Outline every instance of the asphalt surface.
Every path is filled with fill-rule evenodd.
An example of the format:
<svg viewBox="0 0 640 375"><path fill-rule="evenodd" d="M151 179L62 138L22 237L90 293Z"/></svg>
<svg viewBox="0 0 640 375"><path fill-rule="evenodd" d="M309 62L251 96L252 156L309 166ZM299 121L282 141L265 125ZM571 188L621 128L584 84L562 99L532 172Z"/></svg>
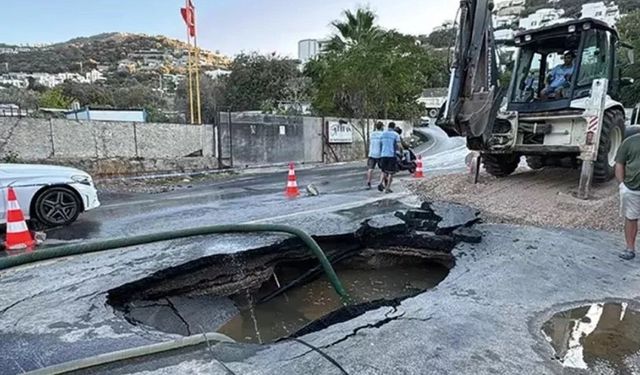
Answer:
<svg viewBox="0 0 640 375"><path fill-rule="evenodd" d="M435 288L401 302L399 306L378 308L352 319L301 337L301 341L284 341L271 345L215 344L115 365L89 373L162 375L167 374L377 374L470 374L617 374L605 364L596 370L563 368L541 330L543 324L560 311L604 301L627 303L636 309L640 284L639 261L623 262L616 256L624 244L620 235L595 231L557 230L501 225L480 225L485 240L477 245L460 244L453 252L457 262L447 278ZM162 271L219 254L233 254L277 243L286 237L266 234L260 235L223 235L173 241L39 263L0 272L0 375L12 375L88 356L167 341L179 337L128 323L106 301L108 290L152 276ZM370 217L382 228L399 224L392 212L419 203L401 188L390 196L364 190L364 168L360 163L298 171L300 185L316 183L323 195L292 200L283 199L286 171L244 176L183 191L149 196L131 195L108 198L101 209L85 214L75 226L50 233L59 242L118 236L215 223L270 222L291 224L317 236L336 235L355 232ZM434 141L424 147L427 175L462 170L466 153L461 140L441 138L434 129ZM630 374L640 374L640 355L625 358Z"/></svg>
<svg viewBox="0 0 640 375"><path fill-rule="evenodd" d="M376 190L365 190L366 165L362 162L331 166L319 166L296 171L298 185L303 197L289 201L284 195L288 170L284 169L251 175L240 175L225 181L197 184L193 188L158 194L109 194L101 196L102 205L99 209L82 214L77 222L70 227L55 229L48 232L49 244L57 245L66 242L118 237L208 225L270 221L319 212L328 212L357 206L387 198ZM416 149L416 153L423 155L426 175L448 173L464 169L464 158L467 153L463 139L450 139L438 128L418 129L429 137L430 141ZM320 196L307 198L305 188L312 183L320 192ZM398 173L399 179L412 179L407 171ZM395 183L397 194L391 197L404 195L399 183ZM379 179L379 172L375 172L375 179Z"/></svg>
<svg viewBox="0 0 640 375"><path fill-rule="evenodd" d="M44 262L0 272L0 375L20 373L67 361L116 350L161 342L177 337L129 324L106 303L107 290L137 280L168 268L216 254L236 253L282 241L287 236L265 235L224 235L180 240ZM103 207L86 213L72 226L49 231L47 245L52 245L142 234L182 228L229 223L250 223L263 222L287 224L301 228L316 236L354 233L365 219L384 214L383 222L398 224L392 212L419 203L397 182L393 194L384 194L364 188L366 167L363 162L342 165L315 167L296 171L303 196L292 200L284 197L287 170L238 176L225 181L200 184L190 189L158 194L120 194L102 196ZM467 152L462 139L449 139L440 129L424 129L432 140L416 151L424 156L425 174L429 175L455 172L464 169L464 158ZM242 359L261 351L263 347L242 346L237 350ZM312 182L322 194L316 197L304 197L304 187ZM399 179L412 179L405 171Z"/></svg>

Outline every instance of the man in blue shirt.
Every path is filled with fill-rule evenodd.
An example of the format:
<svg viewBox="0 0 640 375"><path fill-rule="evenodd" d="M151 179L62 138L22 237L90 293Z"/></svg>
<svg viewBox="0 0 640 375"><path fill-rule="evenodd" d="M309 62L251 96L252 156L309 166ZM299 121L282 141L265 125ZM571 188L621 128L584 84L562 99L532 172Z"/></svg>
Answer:
<svg viewBox="0 0 640 375"><path fill-rule="evenodd" d="M564 64L556 66L549 74L547 77L547 87L543 90L541 94L544 99L550 98L555 99L560 99L563 95L562 90L569 87L574 73L574 66L573 62L575 55L572 51L565 51L563 55Z"/></svg>
<svg viewBox="0 0 640 375"><path fill-rule="evenodd" d="M384 125L382 122L377 122L375 125L375 129L370 135L370 142L368 159L367 166L368 164L367 181L367 189L371 189L371 183L374 169L380 165L381 151L382 146L381 142L381 138L382 132Z"/></svg>
<svg viewBox="0 0 640 375"><path fill-rule="evenodd" d="M388 128L388 129L381 134L381 151L380 166L383 172L381 181L378 187L378 190L388 193L392 192L390 188L393 180L393 175L398 171L398 167L396 155L396 151L402 151L401 140L400 136L395 130L396 126L394 122L390 122Z"/></svg>

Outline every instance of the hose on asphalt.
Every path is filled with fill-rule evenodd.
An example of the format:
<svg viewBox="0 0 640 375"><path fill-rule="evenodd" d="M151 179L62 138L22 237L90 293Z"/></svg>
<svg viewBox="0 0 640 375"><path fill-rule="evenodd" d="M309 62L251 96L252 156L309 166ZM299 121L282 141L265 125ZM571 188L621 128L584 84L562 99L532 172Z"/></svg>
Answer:
<svg viewBox="0 0 640 375"><path fill-rule="evenodd" d="M59 364L32 371L27 374L32 375L61 375L106 365L148 356L186 348L196 346L213 341L220 343L224 342L229 343L234 343L234 341L226 336L218 333L207 333L181 338L177 340L123 350L99 355Z"/></svg>
<svg viewBox="0 0 640 375"><path fill-rule="evenodd" d="M136 236L111 239L65 246L60 246L10 257L0 258L0 271L23 265L46 260L99 252L153 243L191 237L215 234L231 233L275 232L291 234L301 239L318 259L332 286L345 304L349 303L350 299L324 252L313 238L303 230L286 225L270 224L230 224L177 230Z"/></svg>

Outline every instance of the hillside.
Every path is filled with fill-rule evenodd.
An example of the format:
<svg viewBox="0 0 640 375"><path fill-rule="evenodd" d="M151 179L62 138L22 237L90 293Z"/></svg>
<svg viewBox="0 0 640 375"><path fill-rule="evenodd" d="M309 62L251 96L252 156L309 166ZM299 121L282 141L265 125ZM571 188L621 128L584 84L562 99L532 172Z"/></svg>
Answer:
<svg viewBox="0 0 640 375"><path fill-rule="evenodd" d="M184 71L184 57L187 53L187 43L161 36L150 36L142 34L107 33L89 37L76 38L65 42L21 52L0 54L0 66L8 65L9 71L31 73L37 72L50 73L78 72L82 64L84 70L100 67L104 68L108 71L115 71L124 64L128 69L135 70L139 68L148 71L156 70L167 73ZM202 50L202 56L207 66L211 68L226 67L229 63L229 59L223 55L208 51Z"/></svg>
<svg viewBox="0 0 640 375"><path fill-rule="evenodd" d="M601 0L586 1L584 0L556 0L554 4L550 4L549 0L526 0L526 8L522 15L525 16L535 12L539 9L552 7L558 9L564 9L567 17L576 18L580 16L581 9L583 4L597 2ZM640 7L640 0L615 0L614 3L618 5L622 14L628 13ZM608 4L608 1L604 2Z"/></svg>

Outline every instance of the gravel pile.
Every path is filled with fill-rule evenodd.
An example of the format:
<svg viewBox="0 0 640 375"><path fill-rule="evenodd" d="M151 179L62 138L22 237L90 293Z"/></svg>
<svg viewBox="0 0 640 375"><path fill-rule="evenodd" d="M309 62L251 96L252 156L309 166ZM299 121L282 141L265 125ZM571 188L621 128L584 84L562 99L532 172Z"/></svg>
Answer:
<svg viewBox="0 0 640 375"><path fill-rule="evenodd" d="M579 171L563 169L547 169L539 171L532 171L528 169L520 169L512 176L502 179L498 179L483 173L478 184L474 186L469 174L462 174L439 176L418 182L414 182L409 185L410 190L425 200L444 200L469 205L482 211L482 216L485 222L530 225L545 227L592 229L621 233L623 222L618 213L618 184L614 181L594 186L591 199L586 201L574 198L574 194L577 190L579 178Z"/></svg>

